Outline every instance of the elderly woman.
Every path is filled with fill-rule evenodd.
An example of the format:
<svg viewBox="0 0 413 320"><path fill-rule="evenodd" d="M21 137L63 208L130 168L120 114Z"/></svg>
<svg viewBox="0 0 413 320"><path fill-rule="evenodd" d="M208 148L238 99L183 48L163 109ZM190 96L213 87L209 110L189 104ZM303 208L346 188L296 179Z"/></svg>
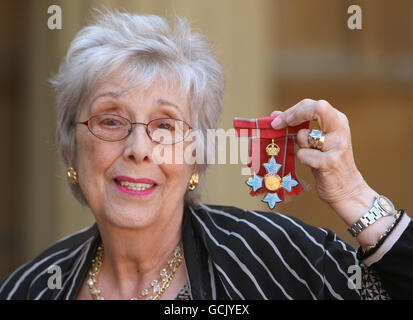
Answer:
<svg viewBox="0 0 413 320"><path fill-rule="evenodd" d="M233 207L209 206L199 203L196 186L206 169L206 164L174 161L161 161L161 157L189 144L187 137L193 130L205 133L207 129L216 128L223 98L224 76L208 41L199 34L191 32L186 21L178 18L175 27L170 27L161 17L132 15L127 13L107 13L101 15L95 24L82 29L74 40L53 82L58 92L58 142L62 156L68 168L68 177L75 197L90 208L96 220L95 224L59 241L34 259L13 272L0 282L0 298L7 299L353 299L401 298L413 297L413 228L409 218L403 210L395 211L390 201L369 187L356 167L353 157L349 124L345 115L324 101L304 100L283 112L274 110L272 127L280 129L315 119L325 134L324 141L317 137L318 149L309 143L309 130L301 129L296 138L300 147L297 158L312 169L320 199L328 203L353 231L360 245L358 252L342 242L331 231L310 226L296 219L277 213L244 210ZM61 278L53 282L51 270L61 270ZM370 214L367 223L360 223L366 214Z"/></svg>

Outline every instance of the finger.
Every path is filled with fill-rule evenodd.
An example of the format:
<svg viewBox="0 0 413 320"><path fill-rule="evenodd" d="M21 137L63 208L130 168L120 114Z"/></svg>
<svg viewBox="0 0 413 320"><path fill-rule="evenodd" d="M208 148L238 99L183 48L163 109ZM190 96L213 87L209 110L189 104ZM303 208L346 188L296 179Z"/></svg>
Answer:
<svg viewBox="0 0 413 320"><path fill-rule="evenodd" d="M304 165L317 170L323 170L328 171L335 167L337 163L341 161L342 154L333 150L326 152L320 152L319 150L302 148L298 150L296 155L298 160Z"/></svg>
<svg viewBox="0 0 413 320"><path fill-rule="evenodd" d="M321 100L317 101L307 101L301 104L291 112L285 112L285 115L284 115L286 123L290 126L295 126L300 124L306 121L316 120L321 130L326 133L331 132L335 130L344 126L344 124L341 117L339 117L338 111L333 107L325 100Z"/></svg>
<svg viewBox="0 0 413 320"><path fill-rule="evenodd" d="M274 116L279 116L277 115L284 113L282 111L276 110L271 113L271 117Z"/></svg>
<svg viewBox="0 0 413 320"><path fill-rule="evenodd" d="M271 122L271 126L275 129L277 130L285 128L287 125L287 124L282 116L282 114L280 114Z"/></svg>
<svg viewBox="0 0 413 320"><path fill-rule="evenodd" d="M321 161L320 156L321 158L321 153L319 150L304 148L303 149L299 149L296 154L296 156L300 163L311 168L318 169L319 169L321 165Z"/></svg>
<svg viewBox="0 0 413 320"><path fill-rule="evenodd" d="M348 121L346 121L346 117L339 116L339 111L330 105L327 101L323 100L316 101L309 99L304 99L294 106L284 112L271 123L275 129L280 129L286 126L295 126L307 121L315 120L323 132L330 132L336 129L345 127L348 125Z"/></svg>
<svg viewBox="0 0 413 320"><path fill-rule="evenodd" d="M286 120L289 115L294 114L294 113L298 107L299 108L304 104L314 102L314 100L309 99L305 99L301 101L297 103L297 104L286 110L275 119L273 120L271 124L274 129L282 129L288 126L289 125Z"/></svg>
<svg viewBox="0 0 413 320"><path fill-rule="evenodd" d="M325 152L341 147L343 138L338 135L339 134L333 133L326 133L325 136L324 143L322 151ZM305 148L307 149L312 148L311 147L308 141L309 134L311 130L307 129L302 129L298 131L297 136L297 143L300 148Z"/></svg>

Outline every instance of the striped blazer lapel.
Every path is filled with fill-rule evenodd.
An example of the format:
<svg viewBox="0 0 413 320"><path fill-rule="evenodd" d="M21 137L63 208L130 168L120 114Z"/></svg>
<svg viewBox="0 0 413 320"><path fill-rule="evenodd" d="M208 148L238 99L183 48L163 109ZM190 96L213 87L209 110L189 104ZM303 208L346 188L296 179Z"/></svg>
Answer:
<svg viewBox="0 0 413 320"><path fill-rule="evenodd" d="M191 212L192 208L185 206L184 212L182 232L182 238L184 249L186 264L192 297L195 300L227 300L232 298L227 294L219 280L216 268L205 246L204 232Z"/></svg>

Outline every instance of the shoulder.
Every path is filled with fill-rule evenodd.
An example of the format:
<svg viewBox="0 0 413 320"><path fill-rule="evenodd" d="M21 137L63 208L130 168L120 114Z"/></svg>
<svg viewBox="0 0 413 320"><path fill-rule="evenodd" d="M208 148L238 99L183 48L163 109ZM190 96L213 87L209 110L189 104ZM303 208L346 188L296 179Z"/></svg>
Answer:
<svg viewBox="0 0 413 320"><path fill-rule="evenodd" d="M219 228L228 228L233 231L250 231L270 233L278 236L282 235L297 238L303 238L312 241L323 241L330 231L316 227L308 224L294 217L292 217L276 212L270 212L254 210L247 210L233 206L211 205L201 204L193 209L192 213L200 224L206 227Z"/></svg>
<svg viewBox="0 0 413 320"><path fill-rule="evenodd" d="M356 256L353 248L342 241L333 232L328 229L318 227L307 224L299 219L276 212L270 212L254 210L246 210L232 206L212 205L201 204L197 207L192 209L193 220L198 226L198 231L205 234L203 238L214 238L225 243L227 242L234 243L233 239L236 238L242 247L248 246L253 250L263 251L263 248L266 248L265 252L281 252L286 250L291 254L305 255L317 259L321 256L325 255L333 247L341 251L350 253L352 257Z"/></svg>
<svg viewBox="0 0 413 320"><path fill-rule="evenodd" d="M45 250L32 260L21 266L15 270L10 274L0 281L0 299L33 299L43 291L47 290L47 280L51 275L49 271L51 267L58 266L63 275L69 273L74 266L74 262L78 259L80 255L88 251L93 242L99 235L96 223L86 228L61 239Z"/></svg>
<svg viewBox="0 0 413 320"><path fill-rule="evenodd" d="M248 296L254 286L262 290L261 296L274 298L285 297L304 299L311 298L341 298L348 294L346 269L348 265L357 263L354 249L343 242L330 230L312 226L296 218L274 212L246 210L230 206L208 205L202 204L195 208L191 208L193 225L196 233L202 240L212 260L222 274L231 281L228 286L234 285L244 296ZM351 291L350 296L354 297Z"/></svg>

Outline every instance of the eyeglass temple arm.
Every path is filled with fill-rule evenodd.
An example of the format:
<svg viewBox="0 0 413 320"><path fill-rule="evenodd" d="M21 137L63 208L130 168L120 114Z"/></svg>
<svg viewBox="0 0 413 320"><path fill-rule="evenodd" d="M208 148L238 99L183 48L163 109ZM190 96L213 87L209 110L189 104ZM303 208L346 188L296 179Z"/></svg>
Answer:
<svg viewBox="0 0 413 320"><path fill-rule="evenodd" d="M88 126L89 120L87 120L83 122L75 122L75 124L82 124Z"/></svg>

